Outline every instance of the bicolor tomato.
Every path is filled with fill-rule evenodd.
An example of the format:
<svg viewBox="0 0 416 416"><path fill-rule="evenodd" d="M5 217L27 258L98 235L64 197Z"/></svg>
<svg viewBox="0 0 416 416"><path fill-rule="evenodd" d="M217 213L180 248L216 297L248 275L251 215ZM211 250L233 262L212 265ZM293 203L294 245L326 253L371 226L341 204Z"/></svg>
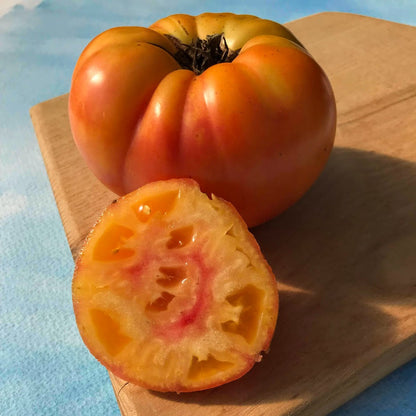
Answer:
<svg viewBox="0 0 416 416"><path fill-rule="evenodd" d="M108 207L91 232L77 261L73 281L73 299L76 321L83 340L91 352L103 365L120 378L153 390L183 392L211 388L239 378L261 359L262 353L268 349L274 332L278 313L278 292L275 277L243 220L231 204L215 197L209 198L193 180L175 179L148 184L120 198Z"/></svg>
<svg viewBox="0 0 416 416"><path fill-rule="evenodd" d="M250 227L257 225L284 211L301 197L319 176L329 156L335 138L336 112L334 95L329 81L323 70L290 31L278 23L246 15L206 13L195 17L181 14L162 19L149 27L119 27L108 30L94 38L81 54L74 70L69 99L69 118L75 142L90 168L103 183L121 196L149 182L174 178L194 178L205 193L213 193L233 203Z"/></svg>

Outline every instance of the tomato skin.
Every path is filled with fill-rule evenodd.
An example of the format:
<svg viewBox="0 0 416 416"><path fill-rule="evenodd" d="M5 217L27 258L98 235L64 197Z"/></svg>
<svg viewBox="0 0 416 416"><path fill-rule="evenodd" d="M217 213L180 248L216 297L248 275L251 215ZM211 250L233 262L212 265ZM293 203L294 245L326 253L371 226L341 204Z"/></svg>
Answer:
<svg viewBox="0 0 416 416"><path fill-rule="evenodd" d="M115 28L100 35L89 44L81 56L74 71L69 100L70 123L75 141L90 168L103 183L118 194L125 194L149 182L171 178L190 177L196 180L204 192L213 193L232 202L250 227L266 221L288 208L304 194L318 177L328 159L335 138L336 110L334 95L325 73L290 32L277 23L250 16L207 13L199 16L174 15L157 22L149 28ZM164 34L169 34L188 44L196 37L223 32L229 47L240 52L232 62L214 64L199 75L181 67L172 55L175 47Z"/></svg>
<svg viewBox="0 0 416 416"><path fill-rule="evenodd" d="M137 127L138 122L146 108L147 103L159 82L170 71L179 69L179 65L167 52L160 53L161 48L142 41L137 47L135 39L143 37L143 29L133 30L129 28L115 28L104 34L104 45L107 45L107 36L111 39L127 38L128 43L104 46L92 44L81 56L75 69L69 99L69 114L72 132L76 143L87 164L99 179L111 189L120 194L125 193L120 183L125 154ZM96 50L90 52L91 48Z"/></svg>

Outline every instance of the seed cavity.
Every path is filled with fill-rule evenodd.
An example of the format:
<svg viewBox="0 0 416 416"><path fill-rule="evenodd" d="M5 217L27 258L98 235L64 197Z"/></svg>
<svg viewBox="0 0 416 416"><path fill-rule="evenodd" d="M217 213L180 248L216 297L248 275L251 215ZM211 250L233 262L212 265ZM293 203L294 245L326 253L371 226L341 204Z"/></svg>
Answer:
<svg viewBox="0 0 416 416"><path fill-rule="evenodd" d="M179 190L173 190L175 191L170 191L160 194L144 199L133 205L133 209L139 221L144 222L148 222L153 216L158 214L162 216L168 214L172 210L174 205L176 201L179 196Z"/></svg>
<svg viewBox="0 0 416 416"><path fill-rule="evenodd" d="M146 306L146 312L162 312L167 310L170 303L175 297L173 294L164 291L160 294L162 295L152 302L148 303Z"/></svg>
<svg viewBox="0 0 416 416"><path fill-rule="evenodd" d="M175 287L184 282L187 278L185 268L180 266L175 267L159 267L159 272L164 276L156 279L156 283L165 288L171 288Z"/></svg>
<svg viewBox="0 0 416 416"><path fill-rule="evenodd" d="M113 356L117 355L132 339L124 334L123 333L117 319L112 318L108 313L100 309L94 308L89 311L92 323L95 329L97 337L102 346L106 349L109 354Z"/></svg>
<svg viewBox="0 0 416 416"><path fill-rule="evenodd" d="M264 292L253 285L249 284L237 292L227 297L226 301L234 307L239 307L241 310L239 317L237 321L231 320L226 321L221 324L222 330L229 333L240 335L250 344L255 340L258 330L261 318L263 301L265 296Z"/></svg>
<svg viewBox="0 0 416 416"><path fill-rule="evenodd" d="M130 228L117 224L113 224L109 226L98 240L94 248L93 255L93 259L100 261L114 261L124 259L131 257L134 253L133 249L124 247L126 241L134 235L134 232Z"/></svg>
<svg viewBox="0 0 416 416"><path fill-rule="evenodd" d="M201 360L197 357L193 355L192 359L188 374L189 379L194 380L202 380L213 376L218 373L223 372L231 368L234 364L230 362L226 361L221 361L215 358L212 354L208 354L207 359Z"/></svg>
<svg viewBox="0 0 416 416"><path fill-rule="evenodd" d="M231 226L227 231L225 234L225 235L235 238L236 236L234 228L234 225L231 225Z"/></svg>
<svg viewBox="0 0 416 416"><path fill-rule="evenodd" d="M179 228L170 232L170 239L167 241L166 246L169 249L173 249L182 248L194 241L195 241L196 235L194 232L194 227L192 225Z"/></svg>
<svg viewBox="0 0 416 416"><path fill-rule="evenodd" d="M246 266L247 268L254 267L254 266L250 257L245 251L245 250L240 247L236 247L236 251L240 253L247 259L247 263Z"/></svg>

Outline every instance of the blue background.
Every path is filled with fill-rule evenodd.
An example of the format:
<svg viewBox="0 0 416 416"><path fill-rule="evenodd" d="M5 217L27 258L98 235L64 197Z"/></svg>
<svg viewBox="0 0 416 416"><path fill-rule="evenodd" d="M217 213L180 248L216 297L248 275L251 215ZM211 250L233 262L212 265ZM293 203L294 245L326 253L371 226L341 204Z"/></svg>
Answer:
<svg viewBox="0 0 416 416"><path fill-rule="evenodd" d="M66 1L62 0L0 0L0 415L118 415L119 411L106 370L93 359L80 340L73 316L71 298L71 282L73 263L29 115L29 108L36 103L68 92L73 68L80 53L90 39L107 28L120 25L147 26L157 19L176 12L198 14L206 11L228 11L253 14L283 23L321 11L346 11L416 25L416 0L308 0L273 1L258 0L248 3L230 0L224 10L223 1L203 1L177 0L174 6L164 0L91 1L83 0ZM333 416L359 415L394 416L416 416L416 361L412 361L336 411Z"/></svg>

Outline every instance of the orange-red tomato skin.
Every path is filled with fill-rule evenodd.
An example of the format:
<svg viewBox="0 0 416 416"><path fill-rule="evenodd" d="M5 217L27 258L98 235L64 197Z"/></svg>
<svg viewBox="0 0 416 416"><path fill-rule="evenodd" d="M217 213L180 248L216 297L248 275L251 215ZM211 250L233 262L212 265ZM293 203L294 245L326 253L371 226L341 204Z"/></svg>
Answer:
<svg viewBox="0 0 416 416"><path fill-rule="evenodd" d="M286 210L305 193L321 173L333 147L336 123L336 104L331 85L323 70L302 46L293 40L274 34L279 28L268 23L267 31L249 39L233 62L215 64L198 75L187 69L182 69L168 50L169 41L154 30L179 30L174 16L156 24L153 29L132 28L131 32L115 31L93 40L81 57L74 72L69 101L70 121L75 141L88 164L99 179L116 193L125 194L149 182L168 178L191 177L199 183L203 191L215 194L233 203L250 227L259 224ZM219 19L208 14L194 18L181 16L181 25L185 25L189 36L195 32L195 25L204 25L202 32L220 27L226 28L236 19L235 15L221 15ZM265 24L262 19L245 17L251 28ZM230 35L230 44L242 34L235 27ZM135 36L152 40L135 43ZM100 73L104 79L95 83Z"/></svg>

